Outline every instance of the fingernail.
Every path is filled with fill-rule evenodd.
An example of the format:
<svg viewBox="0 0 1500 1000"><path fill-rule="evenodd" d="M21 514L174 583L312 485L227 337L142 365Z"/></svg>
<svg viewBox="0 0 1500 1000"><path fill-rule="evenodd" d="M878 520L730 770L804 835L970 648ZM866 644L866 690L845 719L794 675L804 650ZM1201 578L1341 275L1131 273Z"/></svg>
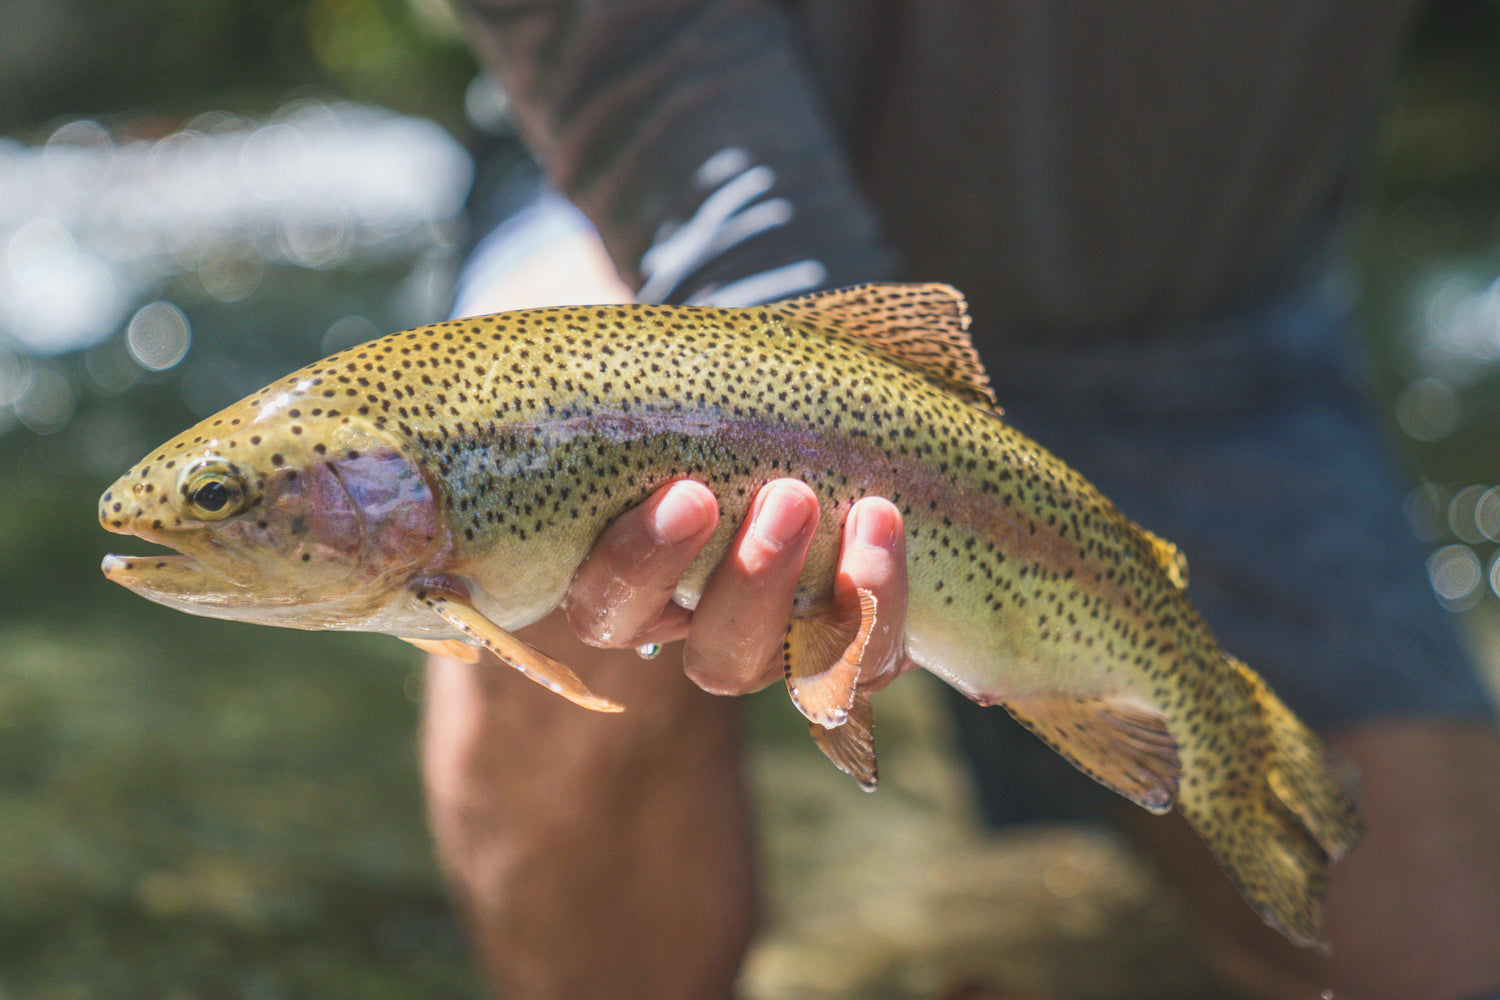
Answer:
<svg viewBox="0 0 1500 1000"><path fill-rule="evenodd" d="M794 540L807 525L815 509L811 504L804 502L799 492L789 487L776 485L771 487L763 493L751 525L751 532L768 545L778 549Z"/></svg>
<svg viewBox="0 0 1500 1000"><path fill-rule="evenodd" d="M651 513L651 530L663 543L674 544L685 542L703 530L711 520L711 515L698 491L690 487L674 486L667 491Z"/></svg>
<svg viewBox="0 0 1500 1000"><path fill-rule="evenodd" d="M865 509L865 505L856 505L851 514L854 538L858 544L872 548L887 549L892 547L896 540L896 522L894 518L880 516Z"/></svg>

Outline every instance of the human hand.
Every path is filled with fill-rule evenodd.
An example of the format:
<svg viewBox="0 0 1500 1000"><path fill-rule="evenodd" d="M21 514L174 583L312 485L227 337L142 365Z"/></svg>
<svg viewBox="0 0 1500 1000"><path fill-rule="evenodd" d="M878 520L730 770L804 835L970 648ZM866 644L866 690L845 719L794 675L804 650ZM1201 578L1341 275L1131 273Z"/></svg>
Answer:
<svg viewBox="0 0 1500 1000"><path fill-rule="evenodd" d="M724 557L710 577L694 612L671 602L678 580L711 536L719 518L715 496L701 483L683 479L658 489L647 501L622 515L607 528L577 572L565 602L566 613L582 640L601 647L624 647L685 639L684 671L701 689L716 694L746 694L782 678L781 646L789 620L793 594L818 522L819 506L810 487L795 479L778 479L762 487ZM852 506L845 524L834 590L835 607L857 607L857 589L869 590L876 598L876 624L866 645L859 685L866 690L882 687L912 665L904 658L903 627L907 596L904 536L900 513L888 500L867 496Z"/></svg>

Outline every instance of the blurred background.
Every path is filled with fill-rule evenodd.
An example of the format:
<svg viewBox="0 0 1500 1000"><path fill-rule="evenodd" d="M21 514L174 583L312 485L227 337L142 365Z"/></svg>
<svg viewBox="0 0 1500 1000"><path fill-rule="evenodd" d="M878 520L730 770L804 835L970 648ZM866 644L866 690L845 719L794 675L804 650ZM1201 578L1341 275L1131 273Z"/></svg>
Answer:
<svg viewBox="0 0 1500 1000"><path fill-rule="evenodd" d="M0 998L473 997L481 995L429 852L415 754L419 675L414 651L391 639L252 628L169 613L104 582L97 565L112 541L95 523L96 496L132 460L175 431L313 358L380 334L442 317L463 238L461 213L484 132L502 128L500 106L475 73L445 0L9 0L0 7L0 644ZM745 971L747 997L928 997L971 976L1004 982L1045 997L1201 997L1206 973L1182 964L1182 930L1149 876L1103 830L1048 828L981 834L931 693L913 678L882 700L883 792L867 799L821 760L776 692L755 702L755 772L763 786L768 930ZM1442 0L1424 17L1381 124L1360 272L1350 280L1369 305L1373 391L1412 474L1411 528L1433 548L1428 568L1436 596L1460 618L1492 672L1500 654L1500 71L1500 3Z"/></svg>

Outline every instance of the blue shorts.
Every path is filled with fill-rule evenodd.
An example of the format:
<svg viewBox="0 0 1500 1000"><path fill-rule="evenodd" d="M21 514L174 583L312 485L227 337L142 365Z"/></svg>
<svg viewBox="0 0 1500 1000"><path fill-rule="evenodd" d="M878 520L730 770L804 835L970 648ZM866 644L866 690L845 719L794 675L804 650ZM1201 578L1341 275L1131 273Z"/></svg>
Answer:
<svg viewBox="0 0 1500 1000"><path fill-rule="evenodd" d="M979 345L1010 421L1083 473L1133 520L1177 544L1188 557L1191 595L1225 648L1252 665L1308 724L1324 730L1379 717L1494 719L1494 706L1428 581L1422 550L1402 513L1403 490L1382 437L1353 379L1349 309L1326 280L1230 316L1184 328L1068 342L1066 348L1011 343ZM1104 793L1002 713L979 708L954 695L960 739L973 762L985 815L994 822L1096 815Z"/></svg>

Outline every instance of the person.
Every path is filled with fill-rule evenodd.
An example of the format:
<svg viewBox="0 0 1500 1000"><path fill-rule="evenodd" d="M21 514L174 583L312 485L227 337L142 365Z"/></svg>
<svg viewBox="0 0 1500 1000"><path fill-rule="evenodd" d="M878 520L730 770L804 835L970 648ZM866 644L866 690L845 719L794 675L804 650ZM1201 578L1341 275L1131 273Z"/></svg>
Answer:
<svg viewBox="0 0 1500 1000"><path fill-rule="evenodd" d="M958 712L988 816L997 821L1106 809L1124 823L1186 901L1206 951L1225 977L1254 996L1472 1000L1500 995L1500 742L1493 706L1430 594L1375 427L1358 400L1347 345L1353 305L1341 275L1372 117L1414 5L1323 0L1290 5L877 2L464 0L475 50L509 97L517 127L554 186L589 220L563 239L608 250L572 286L651 301L748 303L876 279L945 280L968 294L977 344L1011 421L1077 467L1138 522L1183 546L1193 568L1192 594L1217 632L1361 773L1366 840L1333 871L1326 914L1332 955L1296 949L1258 922L1183 823L1108 806L995 710ZM438 658L429 664L424 749L433 831L492 985L504 997L727 997L755 921L753 847L733 695L777 681L786 596L817 516L807 486L783 479L766 486L694 612L671 603L674 582L717 523L714 497L695 482L672 483L610 526L578 573L564 607L526 632L529 641L577 667L596 692L631 704L625 716L592 716L511 677ZM904 591L901 523L890 503L865 498L846 524L842 573L896 601ZM881 683L904 669L896 641L881 653ZM541 193L534 200L567 228L570 210ZM650 664L631 651L646 641L673 644Z"/></svg>

